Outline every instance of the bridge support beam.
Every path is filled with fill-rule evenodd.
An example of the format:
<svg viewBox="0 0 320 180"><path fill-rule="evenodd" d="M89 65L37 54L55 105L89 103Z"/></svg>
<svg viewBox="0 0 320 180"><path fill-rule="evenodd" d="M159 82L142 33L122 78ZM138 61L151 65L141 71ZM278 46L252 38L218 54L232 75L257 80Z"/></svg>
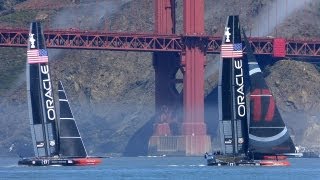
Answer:
<svg viewBox="0 0 320 180"><path fill-rule="evenodd" d="M164 105L165 106L171 109L175 106L175 102L177 98L177 94L173 90L174 86L175 74L179 67L179 57L178 53L174 52L155 52L153 55L153 64L155 71L155 94L156 114L159 114ZM175 22L174 15L175 13L174 0L155 0L155 34L175 34Z"/></svg>
<svg viewBox="0 0 320 180"><path fill-rule="evenodd" d="M177 108L178 108L179 103L181 106L182 102L182 99L178 96L180 96L178 92L175 87L176 82L175 75L179 68L180 64L180 59L178 53L162 52L157 52L153 54L153 65L155 72L155 104L156 114L158 114L166 108L171 111L172 111Z"/></svg>
<svg viewBox="0 0 320 180"><path fill-rule="evenodd" d="M184 75L184 98L183 96L184 104L184 118L182 126L182 135L185 136L186 146L186 155L194 156L195 155L202 155L206 152L211 152L211 143L210 136L207 135L206 126L204 119L204 68L206 57L205 55L206 51L203 41L207 41L198 36L204 35L204 0L184 0L184 32L185 36L184 40L185 46L185 51L182 55L182 64L185 70Z"/></svg>
<svg viewBox="0 0 320 180"><path fill-rule="evenodd" d="M148 149L149 154L154 155L164 155L162 154L172 155L179 154L176 148L179 131L178 128L173 128L178 126L178 119L177 115L179 110L182 109L182 99L176 89L175 85L177 81L175 77L176 73L179 69L180 65L180 58L178 52L155 52L153 55L153 64L155 71L155 108L156 110L153 134L149 140ZM174 0L155 0L155 34L175 34L175 11Z"/></svg>
<svg viewBox="0 0 320 180"><path fill-rule="evenodd" d="M154 53L154 62L156 86L156 109L157 111L156 118L160 118L154 126L154 132L149 141L149 154L158 155L166 154L167 155L176 155L197 156L211 151L211 142L210 137L206 133L206 125L204 122L204 67L206 50L204 45L207 40L198 36L204 35L204 0L184 0L184 36L183 40L185 47L179 59L175 59L177 56L173 53ZM156 0L156 16L156 33L161 34L174 34L174 0ZM179 111L181 108L181 100L179 97L172 81L175 80L175 75L180 67L183 72L183 115L179 116ZM177 131L173 131L172 124L177 122L181 128ZM175 119L182 119L182 124ZM164 107L168 108L168 110L162 108Z"/></svg>

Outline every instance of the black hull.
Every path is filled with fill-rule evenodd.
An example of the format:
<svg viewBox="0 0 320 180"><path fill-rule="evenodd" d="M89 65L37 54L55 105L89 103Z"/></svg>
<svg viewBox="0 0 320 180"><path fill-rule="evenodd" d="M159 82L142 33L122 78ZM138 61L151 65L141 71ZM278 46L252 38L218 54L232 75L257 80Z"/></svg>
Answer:
<svg viewBox="0 0 320 180"><path fill-rule="evenodd" d="M260 161L252 160L243 159L227 157L222 157L220 158L215 159L213 158L208 158L207 161L207 166L261 166Z"/></svg>
<svg viewBox="0 0 320 180"><path fill-rule="evenodd" d="M233 163L231 162L208 162L207 166L261 166L260 162L244 161L242 162Z"/></svg>
<svg viewBox="0 0 320 180"><path fill-rule="evenodd" d="M261 160L251 159L245 156L227 156L221 155L215 156L207 155L206 157L208 166L290 166L290 162L286 160L286 157L284 156L279 156L277 160L277 156L265 156L266 159Z"/></svg>
<svg viewBox="0 0 320 180"><path fill-rule="evenodd" d="M34 157L32 158L25 158L21 159L18 161L18 165L35 166L83 166L94 165L98 165L102 163L102 157L74 157L62 158L44 157L38 158Z"/></svg>
<svg viewBox="0 0 320 180"><path fill-rule="evenodd" d="M23 158L18 161L18 165L35 166L73 166L77 165L75 161L73 159L61 158Z"/></svg>

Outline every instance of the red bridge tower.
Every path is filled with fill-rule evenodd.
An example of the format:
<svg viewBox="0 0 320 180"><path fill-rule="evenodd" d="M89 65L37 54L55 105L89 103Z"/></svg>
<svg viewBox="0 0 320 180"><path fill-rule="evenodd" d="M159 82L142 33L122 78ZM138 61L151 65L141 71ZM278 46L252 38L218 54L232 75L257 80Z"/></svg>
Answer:
<svg viewBox="0 0 320 180"><path fill-rule="evenodd" d="M149 141L149 153L157 155L185 155L189 156L200 155L211 151L211 140L206 131L206 125L204 122L204 69L206 48L205 43L208 39L204 38L204 0L184 0L183 10L184 8L184 34L182 39L184 42L185 46L181 54L174 52L158 52L154 53L153 63L155 68L156 94L156 122L154 126L154 132ZM155 6L155 33L160 34L175 34L175 4L174 0L157 0ZM183 74L183 90L180 95L175 85L180 82L176 77L177 70L181 70Z"/></svg>

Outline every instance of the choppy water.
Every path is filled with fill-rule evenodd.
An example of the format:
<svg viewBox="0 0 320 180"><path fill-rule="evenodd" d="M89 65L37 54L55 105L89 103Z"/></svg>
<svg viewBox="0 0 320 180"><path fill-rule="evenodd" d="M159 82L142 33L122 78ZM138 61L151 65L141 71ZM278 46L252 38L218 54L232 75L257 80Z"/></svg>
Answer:
<svg viewBox="0 0 320 180"><path fill-rule="evenodd" d="M75 167L34 167L18 166L17 163L18 159L2 157L0 160L0 179L85 179L112 179L149 180L175 179L188 180L213 179L233 180L237 179L254 180L272 180L276 179L287 180L303 180L316 179L320 180L320 159L289 159L292 165L289 167L206 167L204 158L198 157L121 157L105 159L102 165L97 166Z"/></svg>

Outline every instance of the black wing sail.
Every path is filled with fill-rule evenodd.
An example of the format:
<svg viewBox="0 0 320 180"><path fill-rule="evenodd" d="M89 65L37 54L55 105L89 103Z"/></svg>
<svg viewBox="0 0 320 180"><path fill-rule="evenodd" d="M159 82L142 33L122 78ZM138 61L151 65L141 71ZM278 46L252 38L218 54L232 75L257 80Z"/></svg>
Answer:
<svg viewBox="0 0 320 180"><path fill-rule="evenodd" d="M59 81L58 90L59 97L60 115L60 124L59 122L60 128L60 155L64 157L87 157L86 149L85 148L81 137L74 118L63 86L61 81Z"/></svg>
<svg viewBox="0 0 320 180"><path fill-rule="evenodd" d="M273 96L264 79L263 75L259 66L256 60L247 38L243 31L246 45L247 55L249 65L250 87L250 115L249 138L249 147L253 152L263 154L278 154L295 152L295 147L289 134L288 130L283 121L277 107Z"/></svg>
<svg viewBox="0 0 320 180"><path fill-rule="evenodd" d="M32 138L34 147L35 157L45 157L58 155L59 149L58 134L57 127L56 114L53 94L49 68L48 63L48 53L45 46L44 38L40 22L34 22L30 24L30 29L28 42L27 59L26 67L27 71L27 88L28 102L29 116L31 128Z"/></svg>
<svg viewBox="0 0 320 180"><path fill-rule="evenodd" d="M226 154L234 154L245 153L247 148L247 125L247 111L245 91L244 80L244 74L242 56L243 56L239 18L238 16L229 16L225 27L225 31L221 48L221 54L218 89L219 116L220 128L220 132L223 148L223 152Z"/></svg>

